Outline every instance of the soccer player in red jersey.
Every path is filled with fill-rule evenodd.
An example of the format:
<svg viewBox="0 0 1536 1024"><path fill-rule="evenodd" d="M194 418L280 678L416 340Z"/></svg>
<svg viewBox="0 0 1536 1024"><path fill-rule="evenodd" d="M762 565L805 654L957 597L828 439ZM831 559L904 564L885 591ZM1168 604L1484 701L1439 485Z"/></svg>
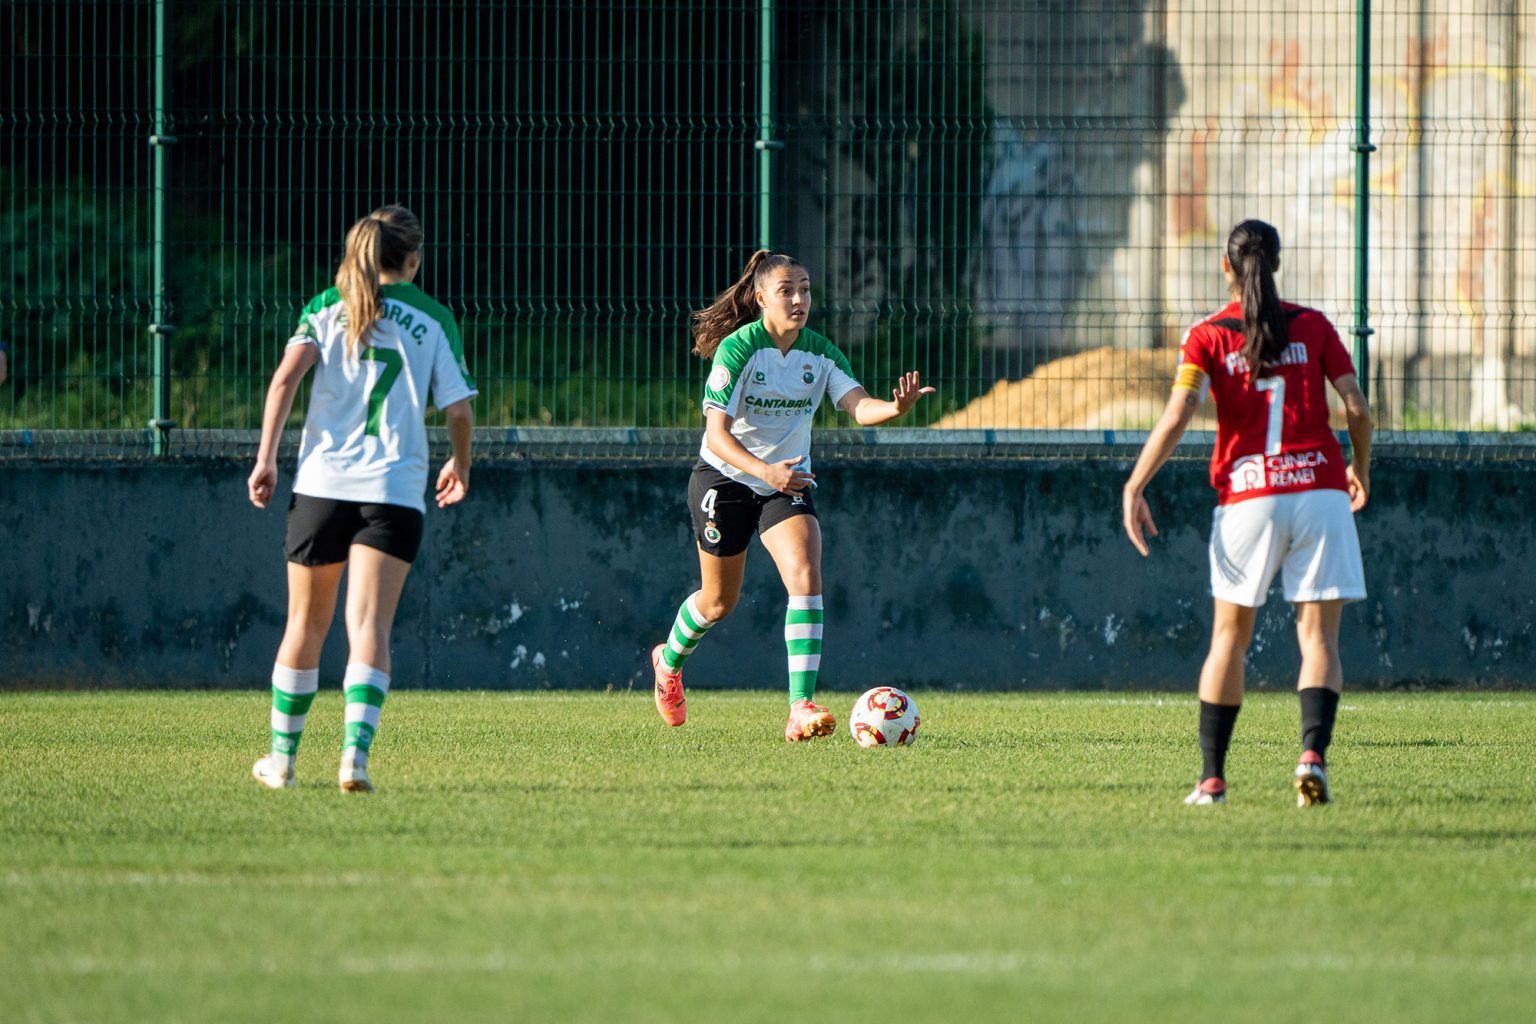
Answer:
<svg viewBox="0 0 1536 1024"><path fill-rule="evenodd" d="M1249 219L1232 229L1221 263L1234 301L1190 329L1182 343L1179 371L1167 407L1145 443L1123 493L1123 523L1132 544L1144 557L1150 553L1143 533L1158 534L1143 492L1175 447L1207 392L1216 402L1218 429L1209 475L1218 495L1209 548L1214 614L1212 640L1199 680L1202 779L1185 803L1201 805L1225 802L1224 761L1244 692L1244 661L1257 614L1276 573L1281 571L1285 598L1295 606L1302 663L1299 678L1303 750L1294 774L1299 807L1330 801L1325 762L1343 680L1337 642L1343 604L1365 598L1363 568L1353 516L1368 502L1371 419L1352 362L1331 323L1319 311L1280 301L1273 278L1280 266L1280 240L1275 227ZM1343 398L1353 458L1347 463L1329 423L1327 383Z"/></svg>

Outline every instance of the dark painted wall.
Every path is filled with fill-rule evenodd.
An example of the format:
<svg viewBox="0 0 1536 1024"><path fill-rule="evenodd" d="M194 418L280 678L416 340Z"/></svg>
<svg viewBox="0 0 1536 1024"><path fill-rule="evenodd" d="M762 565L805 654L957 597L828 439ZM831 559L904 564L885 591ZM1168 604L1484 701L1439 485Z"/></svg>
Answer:
<svg viewBox="0 0 1536 1024"><path fill-rule="evenodd" d="M1119 489L1128 466L1116 461L827 462L818 462L828 616L823 686L857 690L880 682L964 688L1193 688L1210 619L1204 547L1212 499L1201 463L1172 463L1155 483L1150 500L1162 533L1149 560L1140 559L1119 532ZM283 511L257 511L244 500L245 462L191 461L165 464L8 463L0 466L0 686L264 686L284 619ZM426 544L405 592L396 626L395 677L401 686L491 688L650 686L647 654L698 577L683 499L687 462L513 462L477 465L471 498L457 509L429 512ZM1348 685L1536 685L1536 471L1521 467L1382 460L1375 470L1376 495L1359 519L1371 598L1346 609L1342 643ZM753 544L744 599L735 615L713 631L688 666L691 686L783 686L782 593L767 553ZM1250 662L1251 686L1287 687L1297 664L1291 617L1276 587L1259 621ZM326 680L338 679L345 657L339 617L322 666Z"/></svg>

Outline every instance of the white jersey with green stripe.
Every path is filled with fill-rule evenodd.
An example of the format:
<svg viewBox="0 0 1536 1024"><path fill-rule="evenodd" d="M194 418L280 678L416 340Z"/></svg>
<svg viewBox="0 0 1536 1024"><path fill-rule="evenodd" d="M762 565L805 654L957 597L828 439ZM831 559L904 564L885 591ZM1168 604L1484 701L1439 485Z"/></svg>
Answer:
<svg viewBox="0 0 1536 1024"><path fill-rule="evenodd" d="M797 457L802 471L810 472L811 423L824 395L835 403L862 385L853 377L848 359L828 338L803 327L792 349L782 354L760 319L742 327L724 339L717 348L705 389L703 409L719 409L733 418L731 432L753 455L769 464ZM708 448L707 434L699 456L729 478L748 486L759 495L773 494L774 489L757 477L731 466Z"/></svg>
<svg viewBox="0 0 1536 1024"><path fill-rule="evenodd" d="M477 394L465 361L459 329L449 311L412 284L398 283L382 286L383 315L348 357L345 335L346 308L336 287L328 290L309 302L288 345L314 344L319 353L305 423L294 492L315 497L397 505L424 511L429 452L424 418L429 398L439 409Z"/></svg>

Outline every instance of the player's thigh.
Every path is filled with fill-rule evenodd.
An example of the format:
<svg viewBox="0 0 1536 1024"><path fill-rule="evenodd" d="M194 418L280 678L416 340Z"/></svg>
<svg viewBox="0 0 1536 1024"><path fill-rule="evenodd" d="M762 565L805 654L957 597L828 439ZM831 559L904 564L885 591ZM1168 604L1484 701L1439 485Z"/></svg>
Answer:
<svg viewBox="0 0 1536 1024"><path fill-rule="evenodd" d="M1214 599L1253 608L1263 606L1270 585L1283 560L1288 539L1285 522L1277 515L1276 498L1260 497L1217 507L1213 514L1209 551L1211 588Z"/></svg>
<svg viewBox="0 0 1536 1024"><path fill-rule="evenodd" d="M1297 634L1299 643L1304 651L1310 648L1325 648L1332 651L1337 650L1343 606L1346 602L1342 600L1301 601L1295 604Z"/></svg>
<svg viewBox="0 0 1536 1024"><path fill-rule="evenodd" d="M334 614L342 578L346 566L345 562L312 566L289 561L287 565L288 601L288 620L291 625L300 625L323 633L329 626Z"/></svg>
<svg viewBox="0 0 1536 1024"><path fill-rule="evenodd" d="M739 597L743 581L747 555L746 551L724 557L710 554L701 545L698 550L701 576L700 601L700 613L712 620L718 620L733 609Z"/></svg>
<svg viewBox="0 0 1536 1024"><path fill-rule="evenodd" d="M348 564L349 574L346 604L346 618L350 629L373 626L388 629L392 624L411 564L376 548L356 543L352 549Z"/></svg>
<svg viewBox="0 0 1536 1024"><path fill-rule="evenodd" d="M1362 600L1366 595L1363 568L1358 536L1347 493L1336 490L1316 490L1285 496L1291 500L1291 539L1284 561L1282 579L1286 600L1294 603Z"/></svg>
<svg viewBox="0 0 1536 1024"><path fill-rule="evenodd" d="M792 594L815 594L821 592L822 534L814 509L807 499L798 504L786 496L775 497L782 498L764 511L761 539L775 563L787 591Z"/></svg>
<svg viewBox="0 0 1536 1024"><path fill-rule="evenodd" d="M730 479L713 467L701 462L691 474L688 491L688 502L696 540L701 553L724 559L744 554L753 535L757 531L762 504L761 498L746 485Z"/></svg>

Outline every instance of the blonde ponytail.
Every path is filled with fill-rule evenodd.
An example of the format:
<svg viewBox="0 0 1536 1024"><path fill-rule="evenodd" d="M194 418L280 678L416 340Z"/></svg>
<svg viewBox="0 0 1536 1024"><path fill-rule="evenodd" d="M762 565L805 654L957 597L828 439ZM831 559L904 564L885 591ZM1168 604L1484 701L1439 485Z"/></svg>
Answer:
<svg viewBox="0 0 1536 1024"><path fill-rule="evenodd" d="M379 208L354 223L347 233L344 257L334 281L346 307L347 321L345 335L348 358L355 354L357 345L384 313L380 284L383 273L403 270L407 258L421 248L423 237L419 220L404 206L392 205Z"/></svg>
<svg viewBox="0 0 1536 1024"><path fill-rule="evenodd" d="M794 257L761 249L753 253L736 282L719 294L711 304L693 314L693 353L707 360L712 358L721 341L740 327L759 318L762 314L755 301L755 294L759 281L775 270L802 266Z"/></svg>

